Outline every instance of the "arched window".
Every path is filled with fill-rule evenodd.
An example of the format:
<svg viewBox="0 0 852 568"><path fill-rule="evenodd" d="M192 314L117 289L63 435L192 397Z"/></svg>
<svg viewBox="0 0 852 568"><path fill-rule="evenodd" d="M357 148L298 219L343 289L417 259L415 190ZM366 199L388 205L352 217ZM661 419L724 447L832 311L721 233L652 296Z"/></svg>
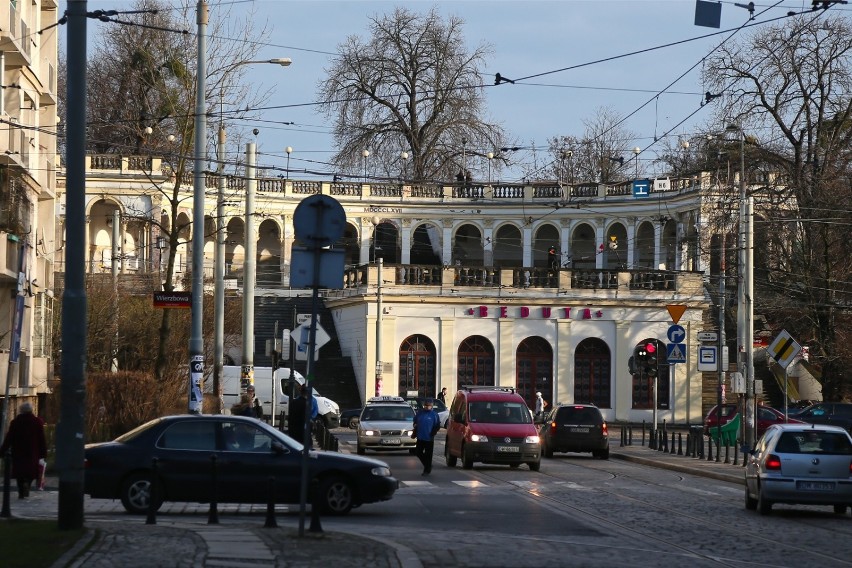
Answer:
<svg viewBox="0 0 852 568"><path fill-rule="evenodd" d="M542 392L543 397L549 404L553 404L553 353L550 344L543 338L535 336L524 339L518 346L516 354L517 365L516 374L516 385L518 392L532 409L535 405L536 392Z"/></svg>
<svg viewBox="0 0 852 568"><path fill-rule="evenodd" d="M484 385L491 386L495 385L494 366L494 348L489 340L481 336L470 336L461 343L458 350L457 381L457 390L466 385Z"/></svg>
<svg viewBox="0 0 852 568"><path fill-rule="evenodd" d="M575 352L574 370L574 403L591 403L601 408L611 408L611 351L605 342L597 338L587 338L579 343Z"/></svg>
<svg viewBox="0 0 852 568"><path fill-rule="evenodd" d="M408 395L412 391L417 391L417 396L437 397L436 388L436 352L434 344L429 338L423 335L412 335L402 342L399 352L399 387L398 391L400 396Z"/></svg>

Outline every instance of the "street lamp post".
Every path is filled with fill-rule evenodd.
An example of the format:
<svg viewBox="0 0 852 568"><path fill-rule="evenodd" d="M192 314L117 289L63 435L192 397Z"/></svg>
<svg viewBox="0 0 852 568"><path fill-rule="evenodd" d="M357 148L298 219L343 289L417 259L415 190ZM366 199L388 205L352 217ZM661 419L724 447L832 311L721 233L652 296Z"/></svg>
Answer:
<svg viewBox="0 0 852 568"><path fill-rule="evenodd" d="M490 186L491 182L491 162L494 157L494 153L493 152L489 152L485 155L488 161L488 183Z"/></svg>
<svg viewBox="0 0 852 568"><path fill-rule="evenodd" d="M381 258L376 259L375 247L377 231L381 220L378 216L373 216L372 221L374 228L373 242L374 248L374 258L377 268L377 294L376 307L377 311L376 320L376 344L375 351L376 355L375 368L375 396L381 396L382 390L382 337L383 315L382 299L383 259Z"/></svg>
<svg viewBox="0 0 852 568"><path fill-rule="evenodd" d="M289 172L290 156L293 150L293 148L289 146L287 146L285 150L287 155L286 177L289 181Z"/></svg>
<svg viewBox="0 0 852 568"><path fill-rule="evenodd" d="M362 152L363 161L364 169L364 182L366 185L367 179L367 159L370 154L369 150L365 149Z"/></svg>
<svg viewBox="0 0 852 568"><path fill-rule="evenodd" d="M218 179L216 217L216 245L214 251L214 359L213 388L218 412L222 412L224 404L223 400L222 385L224 357L224 275L226 247L225 238L225 190L226 182L224 174L226 134L223 109L224 89L224 83L220 89L220 122L218 134L217 163L217 173ZM292 61L288 58L275 58L267 60L251 60L236 62L223 70L223 82L226 74L240 66L251 64L273 64L288 67Z"/></svg>
<svg viewBox="0 0 852 568"><path fill-rule="evenodd" d="M633 148L633 152L635 155L635 179L638 179L639 169L639 156L642 151L643 150L639 147L635 147Z"/></svg>
<svg viewBox="0 0 852 568"><path fill-rule="evenodd" d="M738 323L738 344L739 366L746 383L746 394L744 434L745 446L750 450L755 445L755 393L753 351L753 232L753 203L746 190L744 155L744 145L745 135L743 129L737 125L729 125L726 130L738 134L740 145L739 206L739 236Z"/></svg>
<svg viewBox="0 0 852 568"><path fill-rule="evenodd" d="M409 157L409 153L405 151L402 151L400 155L402 162L403 168L402 175L404 181L407 177L407 161Z"/></svg>

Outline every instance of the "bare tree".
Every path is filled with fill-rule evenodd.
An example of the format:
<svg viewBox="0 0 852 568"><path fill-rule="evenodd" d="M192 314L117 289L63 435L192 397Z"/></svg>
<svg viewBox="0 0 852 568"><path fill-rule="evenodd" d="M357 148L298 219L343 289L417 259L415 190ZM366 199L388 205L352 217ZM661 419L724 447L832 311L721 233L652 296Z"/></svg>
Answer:
<svg viewBox="0 0 852 568"><path fill-rule="evenodd" d="M160 0L138 0L133 7L135 13L122 15L122 20L134 23L107 28L93 51L88 64L88 105L89 145L92 152L127 154L148 153L165 157L164 173L170 174L170 181L161 184L162 175L151 175L151 183L160 191L154 200L135 211L129 203L125 214L150 225L164 238L169 252L163 287L166 292L174 290L175 253L191 234L190 221L178 222L179 215L191 189L194 137L197 60L196 34L184 33L195 29L195 3L184 0L174 7ZM249 12L237 18L218 4L211 13L208 28L208 85L205 99L223 120L247 117L269 94L238 84L244 68L237 64L252 59L267 35L267 29L256 30ZM163 310L159 332L159 343L155 366L156 379L164 381L172 337L173 310ZM214 129L208 131L208 147L212 148ZM227 105L225 98L240 101L240 105Z"/></svg>
<svg viewBox="0 0 852 568"><path fill-rule="evenodd" d="M825 400L841 397L850 388L848 337L850 301L852 297L852 266L849 262L852 246L848 233L850 228L852 143L852 27L846 17L821 14L788 19L783 25L762 28L752 36L735 44L726 44L708 59L704 80L711 91L726 93L726 103L719 112L718 122L738 124L744 131L756 133L761 142L749 150L749 162L765 163L781 174L771 179L758 179L750 172L749 184L758 200L755 245L755 268L767 253L783 260L756 274L756 308L779 328L784 327L811 347L811 361L821 370ZM777 231L776 227L791 227L789 231Z"/></svg>
<svg viewBox="0 0 852 568"><path fill-rule="evenodd" d="M333 159L342 170L357 177L365 163L361 152L368 150L371 170L390 177L397 177L402 168L401 153L407 151L411 165L408 171L415 180L449 179L470 166L467 158L482 157L504 145L502 128L484 119L484 107L482 67L489 48L483 44L469 52L466 46L462 20L456 17L442 19L435 8L423 15L404 8L396 8L391 14L370 17L370 38L366 40L351 35L339 48L339 54L328 69L326 78L318 85L321 109L334 123L334 135L338 150Z"/></svg>
<svg viewBox="0 0 852 568"><path fill-rule="evenodd" d="M555 178L565 183L584 182L592 181L607 182L621 181L634 175L635 168L631 169L631 158L635 158L630 148L631 141L636 139L637 135L621 126L621 118L616 111L608 107L599 107L593 116L583 121L585 133L579 138L569 135L551 138L548 143L552 157L551 168Z"/></svg>

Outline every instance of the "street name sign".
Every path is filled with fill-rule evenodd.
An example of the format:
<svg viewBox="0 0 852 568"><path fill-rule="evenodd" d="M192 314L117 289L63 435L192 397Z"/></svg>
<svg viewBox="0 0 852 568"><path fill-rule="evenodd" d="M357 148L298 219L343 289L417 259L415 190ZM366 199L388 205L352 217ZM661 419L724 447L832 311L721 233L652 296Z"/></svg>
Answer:
<svg viewBox="0 0 852 568"><path fill-rule="evenodd" d="M700 341L711 342L718 341L718 333L714 331L701 331L697 333L697 339Z"/></svg>

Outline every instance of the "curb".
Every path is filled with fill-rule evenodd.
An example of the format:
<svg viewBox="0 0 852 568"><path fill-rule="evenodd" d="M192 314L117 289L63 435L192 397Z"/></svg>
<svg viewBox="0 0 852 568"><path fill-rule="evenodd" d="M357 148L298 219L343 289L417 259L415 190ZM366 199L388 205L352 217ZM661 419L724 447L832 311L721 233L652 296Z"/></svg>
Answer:
<svg viewBox="0 0 852 568"><path fill-rule="evenodd" d="M666 469L671 471L675 471L737 484L741 485L745 485L744 475L740 474L728 473L721 472L663 461L624 453L611 452L610 457L616 459L637 463L660 469Z"/></svg>

